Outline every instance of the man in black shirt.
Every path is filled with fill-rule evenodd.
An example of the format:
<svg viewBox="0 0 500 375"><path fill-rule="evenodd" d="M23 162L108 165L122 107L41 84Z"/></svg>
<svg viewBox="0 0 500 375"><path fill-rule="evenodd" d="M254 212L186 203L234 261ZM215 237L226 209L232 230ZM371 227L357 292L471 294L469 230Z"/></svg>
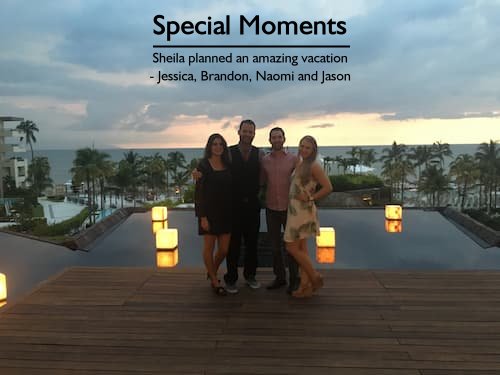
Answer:
<svg viewBox="0 0 500 375"><path fill-rule="evenodd" d="M257 256L257 245L260 226L260 213L259 190L261 152L258 148L252 145L256 128L255 123L251 120L245 120L240 123L238 132L240 139L239 144L229 147L231 159L231 167L233 186L233 224L228 254L226 259L227 267L227 272L224 277L228 293L237 293L238 289L236 285L238 278L238 261L242 239L245 246L244 263L244 275L247 285L253 289L260 289L260 283L256 280Z"/></svg>

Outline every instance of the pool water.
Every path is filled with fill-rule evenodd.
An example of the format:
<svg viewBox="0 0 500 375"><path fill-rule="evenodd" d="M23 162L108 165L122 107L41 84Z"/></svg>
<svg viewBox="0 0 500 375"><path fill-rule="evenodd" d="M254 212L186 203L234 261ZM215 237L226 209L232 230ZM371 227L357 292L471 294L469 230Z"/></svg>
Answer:
<svg viewBox="0 0 500 375"><path fill-rule="evenodd" d="M403 229L401 233L386 233L383 209L320 209L319 214L321 226L335 228L336 234L335 263L317 264L314 239L308 240L308 247L315 266L321 268L412 270L462 270L500 269L500 248L484 249L466 235L439 213L419 210L404 210L402 223ZM30 291L39 283L71 266L110 266L155 267L157 262L154 236L152 232L151 212L132 215L122 224L99 238L88 252L72 251L59 246L10 235L0 232L0 273L6 274L8 281L9 301ZM197 223L193 210L169 211L169 227L177 228L179 232L178 267L203 267L201 254L202 238L197 235ZM261 215L261 232L267 231L263 209Z"/></svg>
<svg viewBox="0 0 500 375"><path fill-rule="evenodd" d="M325 209L319 211L320 225L327 227L334 227L336 232L335 264L320 264L315 262L315 239L309 239L308 244L310 255L318 268L382 269L446 270L455 269L500 269L500 248L483 249L438 212L418 210L404 210L401 233L386 233L384 213L383 209ZM114 265L133 266L137 265L150 266L156 263L155 245L150 213L132 215L128 220L114 231L97 242L90 253L82 261L89 265ZM193 210L169 212L169 227L179 229L179 266L203 266L201 255L202 237L197 235L197 224ZM261 232L267 231L263 209L261 215Z"/></svg>

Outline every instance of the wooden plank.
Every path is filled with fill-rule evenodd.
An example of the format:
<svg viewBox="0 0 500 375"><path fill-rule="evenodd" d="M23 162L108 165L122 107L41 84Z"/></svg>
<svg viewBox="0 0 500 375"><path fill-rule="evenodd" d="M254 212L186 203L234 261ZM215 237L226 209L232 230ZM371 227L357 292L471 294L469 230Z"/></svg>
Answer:
<svg viewBox="0 0 500 375"><path fill-rule="evenodd" d="M333 372L356 375L377 374L388 375L487 374L500 373L500 272L487 271L415 272L348 270L324 270L326 285L313 299L294 299L280 291L251 290L242 285L238 295L221 298L214 295L200 269L155 270L148 268L105 268L88 267L70 269L46 283L23 300L0 313L0 370L2 374L113 374L124 373L158 374L163 373L212 374L329 374ZM262 282L272 281L273 273L268 269L258 274Z"/></svg>

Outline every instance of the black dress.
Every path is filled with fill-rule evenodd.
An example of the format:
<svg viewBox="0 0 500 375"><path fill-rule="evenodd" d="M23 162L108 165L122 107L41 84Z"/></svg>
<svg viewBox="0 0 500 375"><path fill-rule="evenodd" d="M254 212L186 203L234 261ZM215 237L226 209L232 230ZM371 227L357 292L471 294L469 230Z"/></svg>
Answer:
<svg viewBox="0 0 500 375"><path fill-rule="evenodd" d="M229 167L223 170L214 170L206 159L202 159L196 168L202 173L202 177L197 181L195 191L195 211L198 218L198 231L200 235L207 234L217 235L231 232L232 214L232 179ZM204 231L201 227L201 217L207 217L209 224L209 232Z"/></svg>

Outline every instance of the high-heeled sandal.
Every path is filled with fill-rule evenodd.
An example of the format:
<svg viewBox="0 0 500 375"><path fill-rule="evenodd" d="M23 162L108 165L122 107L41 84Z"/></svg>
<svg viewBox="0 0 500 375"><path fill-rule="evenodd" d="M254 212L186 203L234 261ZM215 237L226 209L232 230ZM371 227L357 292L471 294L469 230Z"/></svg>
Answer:
<svg viewBox="0 0 500 375"><path fill-rule="evenodd" d="M321 274L317 273L317 276L315 280L312 284L312 288L314 292L315 291L323 287L324 285L324 280Z"/></svg>
<svg viewBox="0 0 500 375"><path fill-rule="evenodd" d="M227 292L223 286L219 285L220 286L212 286L214 293L219 296L226 296L227 294Z"/></svg>
<svg viewBox="0 0 500 375"><path fill-rule="evenodd" d="M227 292L225 288L220 284L220 280L218 280L218 285L215 285L211 284L213 290L216 295L221 296L226 296L227 294Z"/></svg>
<svg viewBox="0 0 500 375"><path fill-rule="evenodd" d="M309 298L313 296L313 288L311 284L307 284L303 286L300 286L296 291L292 292L292 296L296 298Z"/></svg>

